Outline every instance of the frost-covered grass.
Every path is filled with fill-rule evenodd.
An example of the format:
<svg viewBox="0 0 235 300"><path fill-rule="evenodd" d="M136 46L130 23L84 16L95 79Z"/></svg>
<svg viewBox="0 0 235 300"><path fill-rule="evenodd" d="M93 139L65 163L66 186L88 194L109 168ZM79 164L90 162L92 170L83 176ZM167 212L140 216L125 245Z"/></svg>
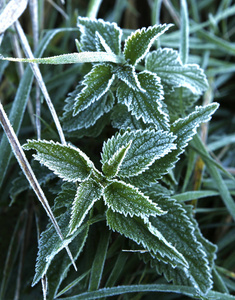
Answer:
<svg viewBox="0 0 235 300"><path fill-rule="evenodd" d="M1 35L0 88L0 122L4 131L0 131L0 239L1 243L0 268L0 299L108 299L158 299L235 299L235 274L234 237L235 203L234 119L234 72L235 68L234 25L235 5L230 1L191 0L173 1L131 1L123 0L57 1L29 0L12 0L1 3L0 28Z"/></svg>

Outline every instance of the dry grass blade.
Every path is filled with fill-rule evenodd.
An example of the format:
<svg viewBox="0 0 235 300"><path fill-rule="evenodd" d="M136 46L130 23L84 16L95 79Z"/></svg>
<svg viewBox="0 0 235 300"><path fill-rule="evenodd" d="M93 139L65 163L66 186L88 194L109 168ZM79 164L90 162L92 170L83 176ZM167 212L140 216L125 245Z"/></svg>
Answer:
<svg viewBox="0 0 235 300"><path fill-rule="evenodd" d="M46 211L55 228L57 233L63 242L63 236L56 220L50 207L43 191L28 161L16 135L9 121L7 116L1 103L0 104L0 120L3 128L6 134L11 145L13 151L15 155L22 170L34 191L42 205ZM67 245L66 250L73 264L76 270L76 266L71 253Z"/></svg>
<svg viewBox="0 0 235 300"><path fill-rule="evenodd" d="M66 143L62 128L60 124L59 120L52 102L49 95L38 66L34 63L30 63L31 67L39 85L44 96L52 116L56 126L62 144L66 144ZM27 57L33 59L34 57L24 32L19 22L18 21L15 23L15 27L19 36L23 49Z"/></svg>

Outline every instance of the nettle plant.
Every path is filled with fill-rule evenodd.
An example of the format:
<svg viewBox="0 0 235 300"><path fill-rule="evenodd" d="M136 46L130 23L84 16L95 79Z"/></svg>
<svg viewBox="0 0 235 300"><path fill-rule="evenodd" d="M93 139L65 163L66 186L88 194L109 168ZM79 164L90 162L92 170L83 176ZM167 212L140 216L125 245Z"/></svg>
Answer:
<svg viewBox="0 0 235 300"><path fill-rule="evenodd" d="M29 140L23 147L27 150L33 149L38 152L33 157L65 182L62 186L62 190L56 198L53 210L64 237L62 241L51 223L41 235L33 285L47 274L49 285L49 293L53 299L56 294L72 263L69 257L61 254L61 250L68 245L76 261L81 254L87 238L90 225L105 220L110 232L115 231L130 240L129 251L138 252L140 260L151 265L158 274L163 274L167 280L175 284L194 287L194 297L204 297L212 287L212 270L215 257L216 247L203 237L195 220L192 207L174 199L174 184L177 184L173 174L173 169L201 123L209 121L212 115L218 107L216 103L205 106L193 106L208 86L204 71L197 64L183 64L177 51L167 48L149 49L157 39L169 29L172 25L157 25L135 31L123 41L121 29L114 23L79 17L78 24L81 31L80 42L76 41L80 54L91 58L92 65L90 70L74 91L67 98L63 116L61 120L63 128L68 137L98 136L106 125L110 124L118 131L104 142L101 155L102 170L98 170L87 155L70 143L62 144L58 142L42 140Z"/></svg>

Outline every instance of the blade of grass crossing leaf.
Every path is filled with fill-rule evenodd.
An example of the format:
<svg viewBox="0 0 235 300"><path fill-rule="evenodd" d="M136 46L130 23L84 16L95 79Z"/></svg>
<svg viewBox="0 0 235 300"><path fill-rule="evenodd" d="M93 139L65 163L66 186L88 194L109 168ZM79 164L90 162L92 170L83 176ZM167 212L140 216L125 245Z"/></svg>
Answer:
<svg viewBox="0 0 235 300"><path fill-rule="evenodd" d="M73 281L69 284L57 294L55 298L57 298L62 295L68 291L76 285L91 272L90 271L89 269L88 271L84 273L80 276L78 277Z"/></svg>
<svg viewBox="0 0 235 300"><path fill-rule="evenodd" d="M106 228L105 232L101 233L99 242L95 257L93 262L91 272L89 286L88 290L90 291L97 290L99 287L103 272L104 265L106 258L109 241L110 235L111 232Z"/></svg>
<svg viewBox="0 0 235 300"><path fill-rule="evenodd" d="M102 0L90 0L87 13L87 17L90 18L97 18L98 13L100 6L102 2Z"/></svg>
<svg viewBox="0 0 235 300"><path fill-rule="evenodd" d="M55 228L57 233L63 242L63 236L57 222L49 205L46 198L44 193L28 161L16 135L8 119L1 102L0 103L0 121L3 128L6 134L13 151L18 162L22 170L34 191L42 205L46 211L48 216L52 222ZM73 263L75 270L77 269L70 251L67 245L66 250L70 258Z"/></svg>
<svg viewBox="0 0 235 300"><path fill-rule="evenodd" d="M189 30L188 11L187 4L186 0L181 0L181 35L180 54L181 60L183 64L186 64L188 59L189 43Z"/></svg>
<svg viewBox="0 0 235 300"><path fill-rule="evenodd" d="M51 114L56 126L59 135L61 140L62 144L66 144L65 138L63 132L61 125L54 107L47 90L40 71L37 65L35 64L31 64L31 67L35 76L44 96ZM26 55L31 58L34 58L33 54L30 48L28 41L22 28L19 22L18 21L14 24L21 42L22 47Z"/></svg>
<svg viewBox="0 0 235 300"><path fill-rule="evenodd" d="M28 66L25 71L23 76L21 80L14 100L12 106L9 116L10 123L11 123L17 135L18 134L24 115L25 109L31 88L33 80L33 74L31 70L30 66ZM1 168L0 177L0 186L2 185L10 160L12 154L10 145L6 136L4 134L0 144L0 170ZM64 31L64 29L59 29L55 30L49 31L48 32L41 41L35 54L36 56L40 57L43 53L46 48L53 37L57 34Z"/></svg>
<svg viewBox="0 0 235 300"><path fill-rule="evenodd" d="M224 203L234 220L235 220L235 204L233 198L232 198L228 189L219 171L215 165L213 164L209 160L205 159L205 163L208 170L211 176L215 182L218 190L220 193L221 198L223 199ZM200 148L203 153L209 157L209 155L206 150L204 145L200 139L198 135L197 134L194 138L193 143L197 148Z"/></svg>
<svg viewBox="0 0 235 300"><path fill-rule="evenodd" d="M56 65L65 64L84 63L89 62L87 63L96 62L104 62L123 63L123 58L114 54L110 53L102 52L89 52L83 51L85 52L75 53L71 53L54 56L50 57L40 58L36 58L32 57L28 58L20 58L4 57L0 55L0 59L4 61L23 62L27 63L48 64Z"/></svg>
<svg viewBox="0 0 235 300"><path fill-rule="evenodd" d="M195 290L191 287L179 285L163 284L149 284L143 285L126 285L109 288L105 288L90 292L86 292L75 296L63 298L65 300L86 300L97 299L105 297L109 297L123 294L126 295L129 293L154 292L156 293L161 292L181 294L194 298L198 298L199 295L195 295ZM226 300L235 300L235 296L214 291L209 291L206 296L206 299L221 300L221 299Z"/></svg>

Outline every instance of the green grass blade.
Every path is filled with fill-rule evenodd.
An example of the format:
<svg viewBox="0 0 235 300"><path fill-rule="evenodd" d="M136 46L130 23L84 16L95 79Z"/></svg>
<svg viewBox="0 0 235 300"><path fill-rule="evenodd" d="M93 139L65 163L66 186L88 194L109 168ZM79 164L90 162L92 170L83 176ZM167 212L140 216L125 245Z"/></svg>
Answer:
<svg viewBox="0 0 235 300"><path fill-rule="evenodd" d="M191 297L198 296L193 293L195 292L194 288L186 286L179 286L168 284L147 284L145 285L133 285L119 286L110 288L106 288L100 289L96 291L90 292L86 292L75 296L63 298L63 300L86 300L97 299L105 297L109 297L117 295L132 293L151 292L156 292L154 293L161 292L170 293L174 293L186 295ZM223 299L224 300L235 300L235 296L230 295L213 291L209 291L207 295L208 299L219 300Z"/></svg>
<svg viewBox="0 0 235 300"><path fill-rule="evenodd" d="M235 204L233 199L219 171L215 165L211 163L211 161L207 159L204 160L204 161L208 170L208 171L216 184L218 190L223 201L229 212L235 221ZM209 155L206 150L204 145L197 134L195 137L194 136L193 144L197 146L195 147L200 148L200 149L202 153L209 157Z"/></svg>
<svg viewBox="0 0 235 300"><path fill-rule="evenodd" d="M178 201L182 202L189 201L196 199L204 198L208 197L217 196L220 194L216 191L210 190L201 190L197 191L190 191L179 194L174 195L174 197L172 197Z"/></svg>
<svg viewBox="0 0 235 300"><path fill-rule="evenodd" d="M88 271L84 273L78 277L64 288L56 295L56 298L62 295L68 291L80 282L84 278L90 273L90 270L88 270Z"/></svg>
<svg viewBox="0 0 235 300"><path fill-rule="evenodd" d="M103 272L104 265L106 258L108 247L110 235L111 232L106 228L105 232L102 232L97 249L95 257L93 263L91 271L89 286L88 290L91 291L98 289L99 287Z"/></svg>
<svg viewBox="0 0 235 300"><path fill-rule="evenodd" d="M90 0L87 13L87 17L90 18L97 18L98 13L100 6L102 2L102 0Z"/></svg>
<svg viewBox="0 0 235 300"><path fill-rule="evenodd" d="M111 287L114 286L119 277L121 273L125 267L127 260L130 254L121 252L118 256L118 257L110 275L107 281L105 286L107 287Z"/></svg>
<svg viewBox="0 0 235 300"><path fill-rule="evenodd" d="M181 60L183 64L186 64L188 59L189 45L189 30L188 11L187 4L186 0L181 0L181 35L180 54Z"/></svg>
<svg viewBox="0 0 235 300"><path fill-rule="evenodd" d="M31 90L33 79L33 73L28 65L21 80L10 112L9 117L10 122L17 135L18 133L23 119L28 98ZM7 138L4 134L1 139L0 148L0 187L1 187L10 161L11 155L11 148ZM38 50L36 51L35 56L40 57L43 53L50 42L55 35L61 32L65 31L65 29L59 29L53 30L47 32L39 44Z"/></svg>

